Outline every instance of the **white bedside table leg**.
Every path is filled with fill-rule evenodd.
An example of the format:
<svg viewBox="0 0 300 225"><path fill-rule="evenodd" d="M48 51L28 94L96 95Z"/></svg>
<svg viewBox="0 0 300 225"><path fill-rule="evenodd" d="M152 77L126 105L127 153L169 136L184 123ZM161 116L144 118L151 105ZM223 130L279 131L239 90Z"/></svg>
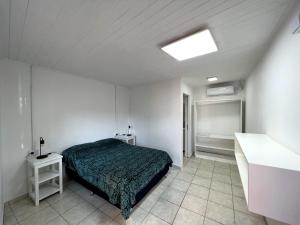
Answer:
<svg viewBox="0 0 300 225"><path fill-rule="evenodd" d="M28 192L30 195L33 191L32 188L32 184L31 179L33 176L33 169L32 168L28 163L27 166L28 170L27 168L28 174Z"/></svg>
<svg viewBox="0 0 300 225"><path fill-rule="evenodd" d="M55 164L52 164L51 166L50 164L50 168L51 172L54 172L55 170ZM56 181L55 183L55 179L52 179L51 183L53 184L51 185L55 185Z"/></svg>
<svg viewBox="0 0 300 225"><path fill-rule="evenodd" d="M39 168L37 167L34 168L35 185L35 205L38 206L39 204L39 182L38 184L39 176Z"/></svg>
<svg viewBox="0 0 300 225"><path fill-rule="evenodd" d="M63 192L63 186L62 171L62 161L60 161L59 164L59 184L60 194L64 193Z"/></svg>

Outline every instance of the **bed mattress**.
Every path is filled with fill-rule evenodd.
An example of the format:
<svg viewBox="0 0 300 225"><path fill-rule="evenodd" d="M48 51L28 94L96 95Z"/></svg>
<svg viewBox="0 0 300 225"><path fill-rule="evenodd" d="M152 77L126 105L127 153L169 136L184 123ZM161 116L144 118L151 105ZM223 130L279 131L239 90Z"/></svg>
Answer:
<svg viewBox="0 0 300 225"><path fill-rule="evenodd" d="M119 205L123 216L126 220L129 216L130 210L136 202L136 195L150 183L156 175L165 169L168 165L172 165L172 161L169 155L165 152L160 150L126 144L116 139L105 139L96 142L77 145L67 149L63 153L64 161L68 169L75 172L83 179L94 186L98 188L107 195L110 202L115 205Z"/></svg>

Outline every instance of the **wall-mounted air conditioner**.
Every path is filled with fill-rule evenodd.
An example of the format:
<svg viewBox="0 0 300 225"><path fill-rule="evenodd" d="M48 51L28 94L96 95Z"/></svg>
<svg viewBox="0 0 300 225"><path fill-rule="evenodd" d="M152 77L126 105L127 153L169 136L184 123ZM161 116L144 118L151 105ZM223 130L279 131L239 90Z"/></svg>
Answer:
<svg viewBox="0 0 300 225"><path fill-rule="evenodd" d="M234 86L223 86L223 87L207 88L207 96L212 96L229 95L233 95L234 93Z"/></svg>

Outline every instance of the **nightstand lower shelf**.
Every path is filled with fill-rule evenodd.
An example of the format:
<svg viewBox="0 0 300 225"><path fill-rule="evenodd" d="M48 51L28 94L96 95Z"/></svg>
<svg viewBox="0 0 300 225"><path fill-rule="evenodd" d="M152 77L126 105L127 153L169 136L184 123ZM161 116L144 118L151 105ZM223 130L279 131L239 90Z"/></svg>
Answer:
<svg viewBox="0 0 300 225"><path fill-rule="evenodd" d="M47 183L48 184L44 184L39 187L39 200L41 200L60 191L59 185L55 184ZM35 199L35 192L32 192L29 194L32 199Z"/></svg>

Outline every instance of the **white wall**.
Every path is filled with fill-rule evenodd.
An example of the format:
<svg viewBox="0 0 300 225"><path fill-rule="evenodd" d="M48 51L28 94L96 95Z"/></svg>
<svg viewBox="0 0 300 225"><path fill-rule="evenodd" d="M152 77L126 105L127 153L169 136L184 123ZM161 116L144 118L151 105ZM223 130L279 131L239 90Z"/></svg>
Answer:
<svg viewBox="0 0 300 225"><path fill-rule="evenodd" d="M3 162L3 193L4 201L10 200L18 196L25 194L27 191L26 178L27 180L25 158L28 152L31 151L31 124L30 120L31 116L30 95L30 65L10 60L5 59L0 61L0 89L1 103L0 107L1 111L1 142L2 152L1 159L3 156L2 164Z"/></svg>
<svg viewBox="0 0 300 225"><path fill-rule="evenodd" d="M12 60L5 59L0 61L0 114L1 128L0 133L1 159L10 159L0 162L3 169L3 194L5 202L27 193L27 176L25 159L28 153L32 151L31 118L31 111L33 114L33 127L34 139L36 143L40 136L45 137L46 141L45 151L60 151L71 145L113 136L115 132L122 132L127 130L129 114L129 92L127 88L105 83L39 67L33 67L32 86L33 84L33 110L31 110L31 72L30 65Z"/></svg>
<svg viewBox="0 0 300 225"><path fill-rule="evenodd" d="M233 136L235 132L240 132L240 109L241 107L240 102L228 102L230 103L220 104L203 105L197 108L197 118L198 118L195 131L197 135L205 135L212 134L229 136Z"/></svg>
<svg viewBox="0 0 300 225"><path fill-rule="evenodd" d="M279 33L277 34L261 62L249 77L246 83L246 131L256 133L265 133L278 142L288 147L299 155L300 153L300 116L300 106L299 102L300 96L300 91L299 87L300 79L300 68L299 64L300 54L300 34L291 34L295 28L294 24L297 20L300 12L300 3L298 2L286 23L282 27ZM282 224L267 218L269 225L277 225Z"/></svg>
<svg viewBox="0 0 300 225"><path fill-rule="evenodd" d="M8 0L0 0L0 59L8 56L9 37L9 19L10 1Z"/></svg>
<svg viewBox="0 0 300 225"><path fill-rule="evenodd" d="M129 118L129 114L130 96L129 90L127 87L117 86L116 91L116 114L117 128L117 132L122 133L126 133L128 132Z"/></svg>
<svg viewBox="0 0 300 225"><path fill-rule="evenodd" d="M181 82L181 87L182 97L184 93L185 94L189 96L188 109L188 125L189 123L188 130L188 136L189 134L188 143L188 156L190 157L193 153L193 124L192 120L193 110L192 106L193 104L193 88L188 85L182 81ZM183 119L183 116L182 117Z"/></svg>
<svg viewBox="0 0 300 225"><path fill-rule="evenodd" d="M44 149L45 152L56 151L60 152L73 145L111 137L119 130L126 130L129 110L128 107L129 102L128 91L123 87L119 87L115 91L115 86L111 84L98 81L39 67L33 67L32 74L32 99L33 131L34 143L35 149L39 148L39 137L44 137L46 142ZM117 93L119 97L114 96ZM117 114L114 113L118 110Z"/></svg>
<svg viewBox="0 0 300 225"><path fill-rule="evenodd" d="M170 155L175 165L181 167L183 155L182 150L182 106L181 79L175 79L173 80L165 81L158 83L140 86L131 89L130 94L130 106L131 120L135 134L137 135L137 144L139 145L161 149L167 151Z"/></svg>
<svg viewBox="0 0 300 225"><path fill-rule="evenodd" d="M0 96L0 225L4 224L3 223L3 216L4 208L3 191L3 167L2 169L3 165L2 148L2 143L1 126L2 128L1 119L1 95ZM1 90L0 93L1 94Z"/></svg>
<svg viewBox="0 0 300 225"><path fill-rule="evenodd" d="M280 143L288 147L295 152L300 154L300 116L300 106L299 102L300 96L300 68L299 64L300 56L300 34L291 34L295 28L293 25L299 16L300 10L300 2L294 8L294 12L290 14L290 17L276 37L273 42L262 61L247 80L246 87L246 132L263 133L267 134Z"/></svg>

